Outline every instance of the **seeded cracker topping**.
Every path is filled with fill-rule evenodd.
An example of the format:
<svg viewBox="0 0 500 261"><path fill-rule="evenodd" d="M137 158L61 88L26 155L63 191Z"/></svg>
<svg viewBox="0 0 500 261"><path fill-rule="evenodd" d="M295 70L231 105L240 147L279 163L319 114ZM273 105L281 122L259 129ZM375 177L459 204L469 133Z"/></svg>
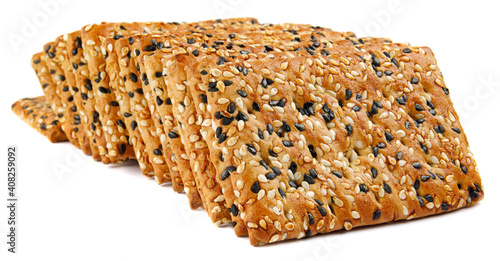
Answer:
<svg viewBox="0 0 500 261"><path fill-rule="evenodd" d="M44 95L39 97L31 98L24 98L17 101L11 106L14 113L44 136L51 142L56 142L68 140L65 134L62 130L60 122L57 115L54 114L50 104L46 100Z"/></svg>
<svg viewBox="0 0 500 261"><path fill-rule="evenodd" d="M211 158L219 173L228 166L245 167L242 172L231 173L229 177L235 188L239 179L243 181L242 189L236 189L237 198L234 203L239 209L240 215L249 228L250 241L253 245L323 233L343 228L348 229L369 223L378 223L401 219L411 219L465 206L478 199L481 190L477 171L464 173L459 166L476 165L463 136L450 130L460 127L447 96L439 85L441 74L435 65L434 57L429 49L419 48L409 55L401 52L398 44L387 44L383 46L367 45L365 50L377 56L383 49L394 54L390 57L378 57L379 60L389 60L385 67L400 71L400 78L379 78L373 66L353 54L331 55L327 57L300 57L229 64L208 69L220 73L202 76L204 86L212 81L224 81L230 79L235 83L233 88L206 94L213 114L226 109L225 104L239 98L236 89L254 93L243 101L237 110L251 116L240 128L236 123L225 126L215 116L206 136L208 144L217 144L214 129L221 127L223 132L239 127L238 131L227 137L226 141L213 148L222 151L225 161L217 160L213 152ZM408 102L434 101L436 114L424 114L411 105L401 106L390 102L405 92ZM252 103L265 104L269 96L276 100L285 99L290 102L284 105L284 112L273 110L254 112ZM266 161L267 165L279 168L284 174L271 180L264 177L268 171L259 161ZM232 67L245 66L250 72L246 75L224 76ZM360 101L346 101L345 86L349 86L353 93L362 93ZM321 115L325 104L334 112L334 119L327 123ZM436 179L420 182L419 178L430 174L451 177L447 180ZM284 130L284 125L303 124L308 126L304 131ZM282 79L282 84L274 83L263 88L262 81L266 79ZM427 120L423 123L406 129L405 122L413 122L422 118ZM259 149L256 154L247 153L248 143ZM374 102L382 104L374 115L370 108ZM410 83L415 74L420 76L420 85ZM327 211L319 210L317 201L329 206ZM417 73L415 66L425 64L426 70ZM294 173L288 170L294 161L298 166ZM301 113L299 109L310 105L309 113ZM255 136L259 129L264 131L264 139ZM266 222L270 221L266 228L251 225ZM278 187L285 192L286 197L277 196ZM283 146L284 140L292 142L294 146ZM373 168L377 169L377 178L369 171ZM281 228L287 226L295 228L286 232ZM271 87L279 89L275 94L270 94ZM374 147L379 149L376 157L373 152ZM356 105L364 110L351 110ZM315 149L312 154L306 147ZM333 172L341 172L341 178ZM274 131L269 132L268 123ZM365 61L370 61L368 52ZM344 100L343 108L338 104ZM427 149L422 149L421 142Z"/></svg>
<svg viewBox="0 0 500 261"><path fill-rule="evenodd" d="M170 181L175 192L186 192L191 208L204 208L215 225L231 224L237 236L248 235L253 246L360 226L421 217L457 209L476 203L483 198L483 191L476 164L449 97L449 92L430 48L395 43L383 38L358 38L351 32L342 33L315 26L296 24L261 24L252 18L212 20L194 23L107 23L88 25L78 31L60 36L32 57L32 64L46 96L22 99L13 104L13 111L52 142L66 140L103 163L119 163L135 158L143 174L154 178L159 185Z"/></svg>

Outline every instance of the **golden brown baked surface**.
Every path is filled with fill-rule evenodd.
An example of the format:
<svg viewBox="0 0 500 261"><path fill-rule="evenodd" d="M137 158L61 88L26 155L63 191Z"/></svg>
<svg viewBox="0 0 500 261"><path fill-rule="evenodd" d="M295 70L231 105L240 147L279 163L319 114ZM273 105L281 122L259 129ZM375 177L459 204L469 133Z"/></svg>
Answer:
<svg viewBox="0 0 500 261"><path fill-rule="evenodd" d="M295 238L301 238L343 229L422 217L449 211L474 204L483 198L483 189L475 161L433 54L429 48L396 43L384 38L357 38L352 32L336 32L331 29L299 24L260 24L254 18L236 18L191 23L106 23L89 25L46 44L41 52L33 55L32 64L46 96L22 99L13 104L13 111L52 142L66 140L103 163L119 163L136 158L143 174L155 178L157 184L171 183L174 191L186 193L191 208L204 208L215 225L232 224L237 236L249 236L251 245L259 245Z"/></svg>
<svg viewBox="0 0 500 261"><path fill-rule="evenodd" d="M68 139L64 132L63 133L59 119L62 118L55 114L50 105L46 100L45 95L33 98L24 98L17 101L11 107L14 113L45 137L51 142L67 141Z"/></svg>

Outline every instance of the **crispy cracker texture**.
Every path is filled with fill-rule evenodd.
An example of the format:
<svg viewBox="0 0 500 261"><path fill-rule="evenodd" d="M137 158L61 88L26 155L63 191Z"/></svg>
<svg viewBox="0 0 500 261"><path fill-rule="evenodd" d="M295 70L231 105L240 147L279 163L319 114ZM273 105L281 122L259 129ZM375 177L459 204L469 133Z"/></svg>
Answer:
<svg viewBox="0 0 500 261"><path fill-rule="evenodd" d="M47 102L45 96L40 96L38 97L21 99L15 102L11 107L14 113L33 128L44 136L51 142L67 141L68 139L65 133L63 132L59 118L53 111L49 102Z"/></svg>
<svg viewBox="0 0 500 261"><path fill-rule="evenodd" d="M12 111L51 142L68 141L95 160L117 164L135 158L144 175L155 179L158 185L170 183L174 191L187 194L191 209L204 208L215 226L232 225L237 236L248 236L251 244L255 246L399 220L409 220L451 211L475 204L485 196L475 160L431 48L393 42L384 38L358 38L353 34L305 24L262 24L253 18L231 18L189 23L144 22L90 24L44 45L43 50L32 57L31 63L45 96L21 99L12 104Z"/></svg>
<svg viewBox="0 0 500 261"><path fill-rule="evenodd" d="M367 46L368 52L363 56L345 53L326 57L299 57L288 59L263 60L212 67L204 77L203 86L221 82L226 84L225 91L208 92L208 102L211 106L212 126L206 136L210 149L222 152L224 161L213 152L211 158L217 170L225 179L230 178L237 196L234 204L248 228L251 245L258 245L293 238L307 237L315 234L402 219L411 219L453 210L475 203L483 197L481 184L476 164L448 95L432 52L427 48L410 48L390 44L383 46ZM384 69L384 75L378 76L379 69ZM223 141L218 140L224 134Z"/></svg>

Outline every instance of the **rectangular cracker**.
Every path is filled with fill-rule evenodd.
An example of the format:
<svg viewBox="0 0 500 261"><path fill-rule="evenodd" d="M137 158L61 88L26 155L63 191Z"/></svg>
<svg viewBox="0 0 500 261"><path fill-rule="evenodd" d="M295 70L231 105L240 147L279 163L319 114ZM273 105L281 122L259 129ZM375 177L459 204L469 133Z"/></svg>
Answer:
<svg viewBox="0 0 500 261"><path fill-rule="evenodd" d="M12 104L11 108L15 114L37 131L44 136L51 142L67 141L68 139L65 133L63 132L59 118L53 111L49 102L47 101L45 95L33 98L24 98L19 100Z"/></svg>
<svg viewBox="0 0 500 261"><path fill-rule="evenodd" d="M55 86L46 65L46 55L42 52L34 54L31 61L31 65L34 70L37 77L39 81L43 91L46 98L46 102L49 104L60 122L62 122L65 120L64 115L64 111L60 106L60 100L59 96L55 92Z"/></svg>
<svg viewBox="0 0 500 261"><path fill-rule="evenodd" d="M62 36L60 36L53 42L45 45L44 50L46 50L45 55L46 66L51 76L53 84L54 82L55 93L58 97L59 103L57 106L63 110L64 119L61 123L63 131L66 133L71 144L78 148L82 147L76 135L81 124L80 116L76 112L77 110L75 105L73 96L78 94L78 88L68 85L68 76L62 66L62 62L67 61L67 53L65 44Z"/></svg>
<svg viewBox="0 0 500 261"><path fill-rule="evenodd" d="M160 32L171 30L176 31L186 27L188 24L178 23L150 22L146 23L127 23L117 24L111 23L91 26L88 31L84 29L82 36L84 43L91 43L96 49L88 48L89 51L87 56L88 58L89 77L98 79L99 88L95 93L98 97L91 95L87 102L91 108L93 103L97 106L95 110L100 116L104 137L106 141L107 156L109 157L110 162L115 163L126 160L134 156L134 151L127 141L127 134L123 122L122 117L115 115L120 112L113 92L101 92L98 90L105 90L109 89L109 79L105 68L104 53L107 48L112 48L112 45L101 46L101 44L107 37L116 38L124 37L141 32L145 33ZM169 173L162 173L161 183L169 180ZM248 18L243 19L233 19L227 20L232 22L251 20ZM213 21L206 22L212 24L219 22ZM105 150L100 145L100 151ZM194 26L198 25L198 22L191 25ZM159 163L163 159L156 159ZM155 160L156 155L151 158ZM164 174L168 178L163 178Z"/></svg>
<svg viewBox="0 0 500 261"><path fill-rule="evenodd" d="M263 60L214 66L202 78L205 86L212 81L233 81L231 87L221 91L207 93L211 115L222 114L224 118L212 117L212 128L208 128L206 137L211 153L211 158L219 174L231 166L237 170L228 175L238 196L234 203L246 225L252 246L294 238L300 238L333 231L403 219L411 219L448 211L471 205L482 199L483 191L475 162L433 55L430 49L396 44L378 44L365 47L366 52L356 50L326 57L299 57L284 59ZM241 112L248 116L248 121L233 121L227 125L222 123L228 117ZM221 145L217 142L216 131L220 127L225 134L231 128L236 128ZM228 115L227 108L231 101L238 105L234 113ZM239 103L237 90L244 90L249 94ZM233 72L237 65L247 69L247 74ZM279 172L268 169L263 165L279 168ZM225 161L220 161L219 154L222 150Z"/></svg>
<svg viewBox="0 0 500 261"><path fill-rule="evenodd" d="M77 113L80 117L81 126L78 132L75 133L81 145L82 151L87 155L92 155L92 157L95 161L102 159L96 143L92 138L89 130L89 124L91 128L95 123L93 122L99 120L98 116L94 117L85 113L85 108L84 104L88 98L88 95L84 89L93 89L92 81L87 79L88 73L87 61L84 57L83 50L83 44L81 36L81 30L70 33L64 38L68 57L65 58L73 67L67 67L66 75L73 75L73 77L67 77L71 85L76 87L79 91L80 95L74 95L73 98L74 105L77 109Z"/></svg>
<svg viewBox="0 0 500 261"><path fill-rule="evenodd" d="M175 70L171 69L167 70L167 77L166 81L170 86L168 89L169 93L173 91L177 93L173 108L177 119L187 130L180 129L181 133L184 139L187 150L191 160L191 169L197 173L199 188L206 191L207 197L204 201L209 208L207 209L212 220L216 224L226 223L230 220L228 213L223 209L231 206L225 206L224 197L227 195L222 195L220 188L215 179L215 173L205 156L208 155L208 151L204 153L206 149L206 145L202 139L199 129L201 123L200 118L195 115L196 109L191 105L203 103L190 97L185 97L186 93L189 94L189 85L182 87L187 79L184 72L184 67L182 65ZM147 71L149 77L154 79L153 75L161 72L161 66L158 66L158 58L151 58L147 57ZM162 80L153 80L155 90L161 94L156 96L161 100L166 99L164 91L165 87ZM272 45L269 37L270 33L269 31L264 38L264 42L257 41L261 52L267 52ZM232 43L237 45L244 42L239 42L239 34L233 34L231 38ZM224 38L216 38L220 46L219 50L223 53L224 48L229 42L222 44ZM227 60L234 56L239 56L238 51L230 50L234 52L226 54ZM299 45L294 47L289 45L285 45L292 50L297 49ZM164 108L159 107L157 110L162 112L161 114L165 115ZM216 57L212 64L219 62L219 57ZM286 42L281 38L275 39L281 43ZM250 45L245 51L253 52ZM240 233L237 227L237 234L245 235L245 231ZM271 46L264 47L262 43L267 43ZM176 79L171 79L168 75L174 75ZM199 49L200 54L206 52ZM295 34L291 39L295 40L296 36ZM254 43L255 39L248 37ZM246 34L241 36L246 38ZM310 38L309 34L305 38ZM215 48L212 52L216 52ZM197 124L193 124L196 120Z"/></svg>
<svg viewBox="0 0 500 261"><path fill-rule="evenodd" d="M117 105L118 103L114 98L113 90L110 94L109 92L101 93L98 89L96 98L97 110L100 115L105 128L106 148L112 148L110 153L115 156L119 152L132 151L127 144L123 142L127 135L120 135L120 137L114 137L116 133L120 133L125 132L123 127L124 123L121 116L116 114L119 110L113 104ZM219 21L209 21L190 24L168 23L153 23L137 24L143 27L144 31L149 33L154 32L174 31L178 31L182 28L189 26L195 27L201 24L218 24L242 22L249 22L254 19L247 18L242 19L231 19ZM91 75L97 76L102 75L106 76L107 70L105 70L103 53L109 48L114 48L109 42L105 46L101 46L101 52L97 47L95 56L90 56L89 65ZM158 151L158 147L153 148L147 147L153 167L158 175L155 177L160 184L170 180L170 174L164 170L165 164L165 160L161 158L162 156L153 153ZM103 34L97 27L94 27L94 33L88 33L92 37L91 41L97 45ZM133 32L130 25L122 25L120 29L123 30L121 34L113 36L123 37L134 33ZM109 80L107 77L100 77L101 79L99 83L102 90L108 90ZM145 166L145 162L139 162L141 166ZM135 149L135 152L141 151L140 149ZM136 155L141 159L145 157L141 156ZM158 144L152 141L150 144ZM112 70L111 73L117 73ZM119 140L119 144L115 143ZM143 132L144 135L148 132ZM140 144L142 142L136 141ZM127 31L122 29L128 29Z"/></svg>
<svg viewBox="0 0 500 261"><path fill-rule="evenodd" d="M136 61L137 52L141 56L145 53L149 53L153 51L147 48L154 46L148 42L142 45L139 41L135 42L134 38L127 37L113 42L109 39L105 40L102 46L102 50L112 50L112 57L107 55L106 63L111 66L116 66L120 60L120 73L126 82L126 93L118 89L117 91L121 92L121 103L122 114L126 114L125 122L127 126L138 125L137 130L128 130L132 133L131 138L135 143L141 143L141 139L146 141L148 154L152 156L153 160L162 162L166 161L167 165L161 163L162 167L169 166L170 173L176 181L172 182L175 191L182 191L182 181L178 174L179 170L171 156L163 158L163 155L170 155L169 146L165 141L165 135L162 131L162 126L159 121L159 117L154 118L151 114L147 105L147 95L143 96L141 93L137 93L136 90L144 90L143 85L149 84L144 74L140 73L141 65ZM246 18L242 19L232 19L217 21L208 21L191 24L168 24L159 30L152 31L160 31L165 34L171 31L180 36L194 30L207 31L203 26L217 27L218 25L233 24L236 20L238 24L249 24L254 21L253 19ZM165 171L161 169L156 169L155 178L160 185L171 178L165 179ZM201 206L201 202L199 198L189 202L199 202L191 206ZM151 127L156 127L155 131L151 131ZM126 77L133 74L134 78ZM162 146L157 147L161 142ZM112 74L115 69L111 69ZM142 108L137 112L137 108ZM193 191L197 194L196 190Z"/></svg>

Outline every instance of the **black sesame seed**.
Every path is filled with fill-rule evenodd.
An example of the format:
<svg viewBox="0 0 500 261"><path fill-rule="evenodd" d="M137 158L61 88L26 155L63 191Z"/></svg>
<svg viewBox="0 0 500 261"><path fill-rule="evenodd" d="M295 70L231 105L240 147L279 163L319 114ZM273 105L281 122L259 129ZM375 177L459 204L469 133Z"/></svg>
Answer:
<svg viewBox="0 0 500 261"><path fill-rule="evenodd" d="M376 220L381 217L381 212L380 210L376 210L372 215L372 220Z"/></svg>
<svg viewBox="0 0 500 261"><path fill-rule="evenodd" d="M142 88L139 88L135 90L136 93L137 91L137 93L142 95L143 93L144 95L143 90Z"/></svg>
<svg viewBox="0 0 500 261"><path fill-rule="evenodd" d="M353 131L353 128L349 123L345 128L347 132L347 136L350 136L351 135Z"/></svg>
<svg viewBox="0 0 500 261"><path fill-rule="evenodd" d="M268 86L274 83L274 81L270 79L266 78L263 78L261 82L262 87L267 88L267 86Z"/></svg>
<svg viewBox="0 0 500 261"><path fill-rule="evenodd" d="M444 127L440 124L437 124L434 128L435 132L438 133L444 133L445 131Z"/></svg>
<svg viewBox="0 0 500 261"><path fill-rule="evenodd" d="M393 72L388 70L383 73L388 76L389 76L393 74Z"/></svg>
<svg viewBox="0 0 500 261"><path fill-rule="evenodd" d="M137 82L138 80L138 78L136 74L134 73L130 73L130 78L133 82Z"/></svg>
<svg viewBox="0 0 500 261"><path fill-rule="evenodd" d="M117 121L117 125L125 129L126 127L125 123L120 119L118 120Z"/></svg>
<svg viewBox="0 0 500 261"><path fill-rule="evenodd" d="M376 74L379 78L383 76L383 72L381 71L376 71Z"/></svg>
<svg viewBox="0 0 500 261"><path fill-rule="evenodd" d="M220 126L216 128L215 138L216 137L218 139L222 133L222 129Z"/></svg>
<svg viewBox="0 0 500 261"><path fill-rule="evenodd" d="M415 110L420 111L421 111L425 110L422 105L418 104L415 104Z"/></svg>
<svg viewBox="0 0 500 261"><path fill-rule="evenodd" d="M434 199L433 196L428 194L428 195L423 196L424 199L429 202L433 202Z"/></svg>
<svg viewBox="0 0 500 261"><path fill-rule="evenodd" d="M283 98L279 100L278 105L278 106L283 107L285 106L287 100L285 99L287 98Z"/></svg>
<svg viewBox="0 0 500 261"><path fill-rule="evenodd" d="M414 77L411 79L411 83L414 84L418 84L419 82L419 81L418 77Z"/></svg>
<svg viewBox="0 0 500 261"><path fill-rule="evenodd" d="M425 154L428 154L428 150L427 146L423 143L420 143L420 145Z"/></svg>
<svg viewBox="0 0 500 261"><path fill-rule="evenodd" d="M252 107L254 111L260 111L260 106L257 102L253 102Z"/></svg>
<svg viewBox="0 0 500 261"><path fill-rule="evenodd" d="M399 151L396 153L396 160L401 160L403 156L403 152Z"/></svg>
<svg viewBox="0 0 500 261"><path fill-rule="evenodd" d="M421 207L425 206L425 202L424 202L423 198L419 197L417 197L418 202Z"/></svg>
<svg viewBox="0 0 500 261"><path fill-rule="evenodd" d="M416 189L414 190L418 190L420 186L420 181L421 180L417 179L416 180L413 185L413 187Z"/></svg>
<svg viewBox="0 0 500 261"><path fill-rule="evenodd" d="M412 166L416 169L421 169L422 166L421 163L417 162L413 163Z"/></svg>
<svg viewBox="0 0 500 261"><path fill-rule="evenodd" d="M279 168L275 167L271 167L271 170L277 175L281 175L281 170Z"/></svg>
<svg viewBox="0 0 500 261"><path fill-rule="evenodd" d="M137 127L137 122L136 121L132 121L131 124L132 131L133 129L134 131Z"/></svg>
<svg viewBox="0 0 500 261"><path fill-rule="evenodd" d="M368 186L364 184L360 184L359 187L361 192L367 193L369 191L369 187Z"/></svg>
<svg viewBox="0 0 500 261"><path fill-rule="evenodd" d="M315 223L315 220L313 215L308 212L307 214L308 218L308 223L311 225Z"/></svg>
<svg viewBox="0 0 500 261"><path fill-rule="evenodd" d="M298 165L294 162L293 161L290 165L289 170L293 173L295 173L297 171Z"/></svg>
<svg viewBox="0 0 500 261"><path fill-rule="evenodd" d="M172 131L168 133L169 138L174 139L180 137L178 136L180 135L175 132Z"/></svg>
<svg viewBox="0 0 500 261"><path fill-rule="evenodd" d="M407 48L405 48L401 51L404 53L410 53L411 51L411 49Z"/></svg>
<svg viewBox="0 0 500 261"><path fill-rule="evenodd" d="M217 111L214 115L215 118L218 119L223 119L224 117L220 111Z"/></svg>
<svg viewBox="0 0 500 261"><path fill-rule="evenodd" d="M374 115L378 113L378 108L374 102L371 107L371 110L370 111L372 115Z"/></svg>
<svg viewBox="0 0 500 261"><path fill-rule="evenodd" d="M345 99L348 100L352 97L352 90L348 89L345 91Z"/></svg>
<svg viewBox="0 0 500 261"><path fill-rule="evenodd" d="M268 132L270 136L273 132L273 126L271 124L267 124L266 127L267 132L268 130Z"/></svg>
<svg viewBox="0 0 500 261"><path fill-rule="evenodd" d="M247 148L250 153L255 156L257 152L254 146L250 144L247 144Z"/></svg>
<svg viewBox="0 0 500 261"><path fill-rule="evenodd" d="M258 129L258 133L257 131L258 136L260 139L264 139L264 138L262 130Z"/></svg>
<svg viewBox="0 0 500 261"><path fill-rule="evenodd" d="M247 96L247 92L243 90L237 90L238 95L239 95L244 98L248 97Z"/></svg>
<svg viewBox="0 0 500 261"><path fill-rule="evenodd" d="M361 106L360 108L358 105L354 105L356 106L353 106L352 110L353 108L353 111L357 112L357 111L361 110Z"/></svg>
<svg viewBox="0 0 500 261"><path fill-rule="evenodd" d="M162 155L162 151L159 149L154 149L154 151L153 151L155 155L160 156Z"/></svg>
<svg viewBox="0 0 500 261"><path fill-rule="evenodd" d="M323 215L323 217L327 215L327 213L326 209L321 206L318 205L317 208L321 215L322 217Z"/></svg>
<svg viewBox="0 0 500 261"><path fill-rule="evenodd" d="M236 103L232 102L228 105L227 110L227 112L231 114L234 113L236 108L235 109L235 104Z"/></svg>
<svg viewBox="0 0 500 261"><path fill-rule="evenodd" d="M455 132L459 134L461 134L461 130L458 128L454 127L450 128Z"/></svg>
<svg viewBox="0 0 500 261"><path fill-rule="evenodd" d="M449 89L445 87L442 87L442 89L445 94L445 95L449 95Z"/></svg>
<svg viewBox="0 0 500 261"><path fill-rule="evenodd" d="M421 181L424 182L428 181L431 177L432 176L426 175L421 175L420 178Z"/></svg>
<svg viewBox="0 0 500 261"><path fill-rule="evenodd" d="M376 178L378 174L378 170L375 168L371 168L371 173L373 178L375 179Z"/></svg>
<svg viewBox="0 0 500 261"><path fill-rule="evenodd" d="M301 124L294 124L295 128L299 131L304 131L305 130L305 126Z"/></svg>
<svg viewBox="0 0 500 261"><path fill-rule="evenodd" d="M268 150L269 155L274 157L278 157L278 153L277 155L273 150L269 149Z"/></svg>
<svg viewBox="0 0 500 261"><path fill-rule="evenodd" d="M280 195L282 198L286 198L286 193L280 188L278 188L278 191Z"/></svg>
<svg viewBox="0 0 500 261"><path fill-rule="evenodd" d="M311 169L309 171L310 176L314 178L317 178L318 176L317 172L315 171L317 170Z"/></svg>
<svg viewBox="0 0 500 261"><path fill-rule="evenodd" d="M399 68L399 64L395 57L394 56L391 60L391 62Z"/></svg>
<svg viewBox="0 0 500 261"><path fill-rule="evenodd" d="M383 188L386 193L390 194L392 193L392 189L391 188L387 183L383 182Z"/></svg>
<svg viewBox="0 0 500 261"><path fill-rule="evenodd" d="M380 62L377 57L373 54L371 54L372 60L372 64L376 66L377 67L381 65Z"/></svg>
<svg viewBox="0 0 500 261"><path fill-rule="evenodd" d="M120 104L116 101L112 101L111 100L110 105L114 107L118 107L119 105Z"/></svg>
<svg viewBox="0 0 500 261"><path fill-rule="evenodd" d="M293 143L289 141L285 140L283 141L282 142L285 147L292 147L293 145Z"/></svg>
<svg viewBox="0 0 500 261"><path fill-rule="evenodd" d="M252 192L257 194L260 190L260 185L258 181L257 181L251 186L251 190Z"/></svg>
<svg viewBox="0 0 500 261"><path fill-rule="evenodd" d="M308 145L308 148L313 158L316 158L317 154L315 150L314 151L314 146L312 145Z"/></svg>
<svg viewBox="0 0 500 261"><path fill-rule="evenodd" d="M223 170L221 174L221 180L223 181L229 177L230 175L230 173L227 168Z"/></svg>
<svg viewBox="0 0 500 261"><path fill-rule="evenodd" d="M99 87L98 90L102 93L106 94L107 93L111 93L111 90L108 88L103 87Z"/></svg>
<svg viewBox="0 0 500 261"><path fill-rule="evenodd" d="M468 171L466 166L465 165L461 165L460 167L461 171L465 174L467 174L467 170Z"/></svg>
<svg viewBox="0 0 500 261"><path fill-rule="evenodd" d="M392 133L391 135L389 132L385 132L385 137L388 143L390 143L393 139Z"/></svg>
<svg viewBox="0 0 500 261"><path fill-rule="evenodd" d="M283 120L283 124L281 128L284 130L282 131L289 132L291 131L291 127L284 121Z"/></svg>
<svg viewBox="0 0 500 261"><path fill-rule="evenodd" d="M263 160L262 159L259 163L264 167L266 168L266 170L270 168L268 167L267 163Z"/></svg>
<svg viewBox="0 0 500 261"><path fill-rule="evenodd" d="M221 122L222 124L226 126L227 125L231 124L235 118L232 116L230 118L224 117Z"/></svg>
<svg viewBox="0 0 500 261"><path fill-rule="evenodd" d="M233 203L229 209L229 211L233 216L237 216L239 212L239 211L236 205L234 204Z"/></svg>
<svg viewBox="0 0 500 261"><path fill-rule="evenodd" d="M338 178L342 178L343 177L342 173L341 173L338 171L333 171L332 174L336 176Z"/></svg>
<svg viewBox="0 0 500 261"><path fill-rule="evenodd" d="M377 146L372 148L372 152L375 158L376 156L377 158L378 152L379 154L378 147Z"/></svg>
<svg viewBox="0 0 500 261"><path fill-rule="evenodd" d="M444 209L445 211L449 209L449 207L446 203L442 203L441 207L443 211Z"/></svg>
<svg viewBox="0 0 500 261"><path fill-rule="evenodd" d="M270 172L266 174L265 176L268 180L272 180L277 177L276 173L272 172Z"/></svg>
<svg viewBox="0 0 500 261"><path fill-rule="evenodd" d="M222 133L219 137L218 139L218 143L220 144L224 142L227 138L227 134L226 133Z"/></svg>
<svg viewBox="0 0 500 261"><path fill-rule="evenodd" d="M127 118L132 116L132 114L128 112L125 112L124 114L124 118L125 116Z"/></svg>

